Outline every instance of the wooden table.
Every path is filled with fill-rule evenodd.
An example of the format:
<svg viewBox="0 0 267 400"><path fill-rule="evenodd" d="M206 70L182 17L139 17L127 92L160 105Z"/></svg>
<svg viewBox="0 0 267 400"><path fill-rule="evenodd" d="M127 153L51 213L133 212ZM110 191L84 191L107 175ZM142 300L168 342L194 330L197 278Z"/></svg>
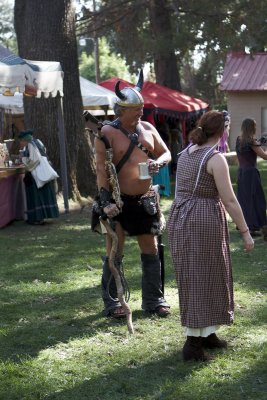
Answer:
<svg viewBox="0 0 267 400"><path fill-rule="evenodd" d="M24 219L26 208L25 191L23 179L24 177L25 171L24 167L17 166L19 167L0 168L0 228L5 226L14 220L20 220Z"/></svg>

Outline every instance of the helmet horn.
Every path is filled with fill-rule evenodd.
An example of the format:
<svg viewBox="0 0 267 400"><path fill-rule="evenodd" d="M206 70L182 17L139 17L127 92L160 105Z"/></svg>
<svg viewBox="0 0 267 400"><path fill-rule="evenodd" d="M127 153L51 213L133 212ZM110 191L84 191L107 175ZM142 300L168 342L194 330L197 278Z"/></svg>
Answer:
<svg viewBox="0 0 267 400"><path fill-rule="evenodd" d="M122 100L126 100L126 96L121 92L119 88L120 82L121 81L117 81L115 87L115 93L119 99L120 98Z"/></svg>
<svg viewBox="0 0 267 400"><path fill-rule="evenodd" d="M143 70L144 69L141 69L139 75L138 81L134 89L138 91L141 91L143 86L144 81Z"/></svg>

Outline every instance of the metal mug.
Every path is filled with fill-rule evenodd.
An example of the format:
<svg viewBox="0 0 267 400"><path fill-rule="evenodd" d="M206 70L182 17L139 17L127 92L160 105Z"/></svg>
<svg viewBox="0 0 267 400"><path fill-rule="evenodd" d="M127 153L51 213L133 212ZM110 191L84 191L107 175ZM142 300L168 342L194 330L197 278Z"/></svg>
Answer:
<svg viewBox="0 0 267 400"><path fill-rule="evenodd" d="M151 177L149 173L149 168L147 163L146 162L142 162L138 164L139 170L139 179L142 180L150 179Z"/></svg>

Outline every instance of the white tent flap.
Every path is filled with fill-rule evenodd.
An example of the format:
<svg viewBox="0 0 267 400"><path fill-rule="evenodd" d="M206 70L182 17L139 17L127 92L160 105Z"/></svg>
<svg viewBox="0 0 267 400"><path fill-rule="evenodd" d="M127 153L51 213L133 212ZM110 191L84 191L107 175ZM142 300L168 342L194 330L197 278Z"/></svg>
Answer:
<svg viewBox="0 0 267 400"><path fill-rule="evenodd" d="M83 106L89 108L89 107L106 106L113 108L115 96L115 94L111 91L102 87L101 86L90 81L82 77L80 77L80 84L83 103Z"/></svg>
<svg viewBox="0 0 267 400"><path fill-rule="evenodd" d="M99 110L99 108L104 107L112 109L114 104L115 94L111 91L100 86L80 76L80 83L83 105L86 109L95 109ZM36 78L36 86L39 87L39 91L36 89L36 95L40 97L41 93L47 98L51 93L51 87L47 86L47 82L46 75L50 74L51 79L55 80L57 75L63 72L59 70L46 71L42 70L42 72L38 72L32 75L31 80ZM23 95L20 93L16 93L15 96L6 96L0 95L0 108L10 110L14 114L20 114L24 112L23 107ZM61 91L61 87L54 82L53 87L56 87L56 93ZM100 115L98 110L96 115ZM104 110L101 114L105 115ZM41 77L44 76L44 79ZM34 62L35 64L38 62Z"/></svg>
<svg viewBox="0 0 267 400"><path fill-rule="evenodd" d="M46 98L50 96L55 97L59 93L62 98L63 94L63 72L61 66L59 62L49 61L50 62L42 61L36 61L26 60L26 61L30 68L27 70L26 77L26 86L30 85L29 86L33 91L36 90L36 97L41 97L42 93ZM27 86L26 88L26 95L27 93Z"/></svg>

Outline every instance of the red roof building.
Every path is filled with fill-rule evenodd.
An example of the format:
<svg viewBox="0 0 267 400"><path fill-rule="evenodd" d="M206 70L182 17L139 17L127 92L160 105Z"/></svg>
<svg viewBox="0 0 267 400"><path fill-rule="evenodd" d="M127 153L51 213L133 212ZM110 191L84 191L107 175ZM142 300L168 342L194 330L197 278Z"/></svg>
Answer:
<svg viewBox="0 0 267 400"><path fill-rule="evenodd" d="M230 148L234 151L236 139L239 134L242 121L247 117L254 118L257 123L257 134L259 138L263 132L267 132L267 52L263 52L250 54L237 52L232 52L227 55L223 77L219 88L227 93L227 102L228 110L231 116L231 125L229 142Z"/></svg>

